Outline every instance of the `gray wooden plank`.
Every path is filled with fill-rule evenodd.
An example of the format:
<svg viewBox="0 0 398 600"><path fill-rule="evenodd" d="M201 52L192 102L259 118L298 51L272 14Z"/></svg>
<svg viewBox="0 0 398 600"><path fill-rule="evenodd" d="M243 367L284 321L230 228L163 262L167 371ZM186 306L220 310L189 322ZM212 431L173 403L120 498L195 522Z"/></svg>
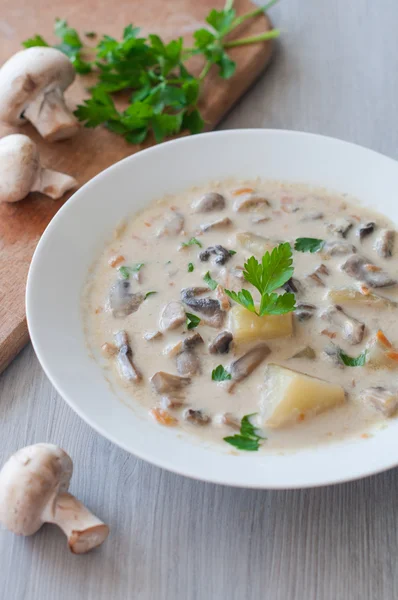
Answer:
<svg viewBox="0 0 398 600"><path fill-rule="evenodd" d="M271 600L395 600L398 596L398 570L394 567L398 546L397 517L398 472L394 470L365 480L323 489L272 492L236 489L196 482L162 471L127 454L96 434L70 410L48 383L32 351L28 346L0 378L0 463L21 446L43 440L64 446L76 462L71 490L111 526L111 536L102 548L85 557L70 556L61 533L48 525L32 538L19 538L5 531L0 532L0 598L7 600L69 600L74 597L92 600L256 600L263 598ZM222 124L222 128L260 126L315 131L360 143L395 157L398 153L395 131L395 99L398 94L396 72L398 4L390 0L378 4L365 0L348 3L343 0L284 0L271 12L276 23L285 31L273 64L265 75Z"/></svg>

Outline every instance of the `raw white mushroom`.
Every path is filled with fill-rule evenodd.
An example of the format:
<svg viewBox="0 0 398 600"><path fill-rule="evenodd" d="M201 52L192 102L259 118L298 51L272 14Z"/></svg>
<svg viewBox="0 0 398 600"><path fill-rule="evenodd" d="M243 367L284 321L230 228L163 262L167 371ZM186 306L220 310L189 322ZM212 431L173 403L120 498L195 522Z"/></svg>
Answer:
<svg viewBox="0 0 398 600"><path fill-rule="evenodd" d="M0 473L0 521L8 529L18 535L28 536L37 532L44 523L52 523L60 527L67 537L69 549L76 554L85 553L103 543L109 533L109 528L73 496L67 492L73 469L72 460L64 450L52 444L40 443L20 449L7 461Z"/></svg>
<svg viewBox="0 0 398 600"><path fill-rule="evenodd" d="M33 47L18 52L5 63L0 70L0 120L11 125L22 125L30 121L44 139L48 141L55 141L71 137L77 133L79 125L76 119L65 103L63 94L64 90L70 86L75 78L75 71L68 57L57 49L46 47Z"/></svg>
<svg viewBox="0 0 398 600"><path fill-rule="evenodd" d="M77 181L71 176L49 169L43 168L40 164L40 156L36 145L27 135L13 134L0 139L0 202L16 202L23 199L32 191L38 191L54 199L62 197L65 192L77 186Z"/></svg>

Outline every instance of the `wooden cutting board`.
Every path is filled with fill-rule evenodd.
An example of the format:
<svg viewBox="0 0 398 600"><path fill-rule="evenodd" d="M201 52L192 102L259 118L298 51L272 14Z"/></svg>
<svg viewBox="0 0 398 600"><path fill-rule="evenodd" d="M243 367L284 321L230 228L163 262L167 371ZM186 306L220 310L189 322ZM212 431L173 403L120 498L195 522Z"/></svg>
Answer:
<svg viewBox="0 0 398 600"><path fill-rule="evenodd" d="M37 0L31 3L24 0L0 0L0 65L22 47L20 42L39 32L51 43L55 43L53 27L55 17L64 18L80 32L92 31L120 38L124 27L131 22L142 27L144 33L159 33L165 40L181 36L189 39L195 30L204 25L204 19L211 8L222 8L224 0L114 0L110 3L99 0ZM31 194L26 200L13 204L0 206L0 371L4 369L28 341L24 299L27 273L33 252L44 229L67 197L55 202L38 194ZM20 130L30 136L39 144L43 165L74 176L81 185L107 167L125 157L138 151L140 147L127 144L122 138L102 128L81 130L73 139L50 144L43 142L29 124ZM272 52L271 42L235 48L230 54L237 63L237 72L231 80L223 81L212 70L206 80L201 106L207 129L212 129L254 81L268 63ZM245 23L234 33L235 37L254 35L271 28L270 20L264 15ZM71 107L85 97L85 88L90 85L90 79L79 77L65 95ZM253 10L250 0L236 0L235 5L238 14ZM200 61L192 65L192 71L198 73L203 65Z"/></svg>

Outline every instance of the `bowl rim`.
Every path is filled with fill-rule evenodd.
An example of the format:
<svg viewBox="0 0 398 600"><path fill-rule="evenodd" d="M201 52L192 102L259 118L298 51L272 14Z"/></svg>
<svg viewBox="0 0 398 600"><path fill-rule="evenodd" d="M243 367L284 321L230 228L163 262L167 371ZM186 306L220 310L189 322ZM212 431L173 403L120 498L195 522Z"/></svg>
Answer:
<svg viewBox="0 0 398 600"><path fill-rule="evenodd" d="M227 139L236 136L251 136L273 134L280 136L287 136L304 137L316 140L320 139L331 143L344 144L355 150L364 151L391 163L397 168L398 162L386 155L352 142L316 133L294 130L258 128L242 128L208 132L174 139L142 150L120 160L99 173L79 188L60 208L45 229L34 251L28 273L25 298L27 323L32 344L37 357L46 375L58 393L67 403L77 415L98 433L108 440L129 453L154 465L175 473L197 480L235 487L253 489L302 489L310 487L318 487L358 480L390 469L398 465L398 452L396 458L388 457L383 465L368 469L355 475L343 475L339 478L330 479L325 475L324 479L316 482L287 484L254 482L249 483L232 480L196 475L191 471L175 467L166 459L159 455L156 460L146 452L138 448L132 449L126 444L99 424L79 406L79 402L75 400L58 383L56 376L51 372L41 348L40 340L36 337L31 296L35 280L35 274L39 264L39 258L43 246L55 227L68 211L74 209L75 204L81 201L82 195L118 169L123 169L125 165L133 162L143 155L156 155L167 151L170 146L190 144L202 138L223 137Z"/></svg>

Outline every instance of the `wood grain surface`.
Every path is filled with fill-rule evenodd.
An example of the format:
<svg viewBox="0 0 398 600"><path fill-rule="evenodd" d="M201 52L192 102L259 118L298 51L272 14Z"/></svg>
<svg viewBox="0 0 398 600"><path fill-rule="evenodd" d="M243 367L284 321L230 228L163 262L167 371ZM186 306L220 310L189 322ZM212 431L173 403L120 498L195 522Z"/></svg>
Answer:
<svg viewBox="0 0 398 600"><path fill-rule="evenodd" d="M131 22L142 27L144 32L161 34L166 40L181 36L190 41L193 32L203 25L205 17L212 7L221 8L224 0L116 0L109 2L98 0L0 0L0 65L21 47L21 42L36 33L42 34L50 43L54 43L53 26L55 17L64 18L80 32L95 30L99 35L105 33L120 39L124 27ZM31 258L39 238L48 223L66 199L53 201L39 194L31 194L26 200L10 205L0 205L0 373L28 340L24 302L26 278ZM83 128L73 139L50 144L43 141L29 124L20 129L38 143L44 165L74 176L81 185L112 164L144 147L130 145L122 138L102 128L88 130ZM222 81L213 69L205 82L200 107L208 129L213 128L255 80L270 60L272 48L271 42L232 49L231 55L237 62L237 72L231 80ZM87 96L86 90L93 78L89 76L79 77L65 94L71 108ZM242 24L233 35L239 37L256 34L270 28L270 21L265 15ZM235 4L238 15L254 8L250 0L238 0ZM191 65L192 73L199 73L203 65L197 58Z"/></svg>
<svg viewBox="0 0 398 600"><path fill-rule="evenodd" d="M75 557L68 553L62 534L49 525L32 538L19 538L8 532L0 532L0 600L396 600L398 596L398 470L359 481L327 488L285 492L242 490L197 482L162 471L124 452L95 433L71 411L50 386L29 345L0 377L0 463L25 444L44 441L60 444L73 456L75 467L71 490L111 525L111 535L102 548L88 556ZM268 72L239 103L221 127L270 127L306 130L341 137L398 158L398 146L395 124L398 87L395 64L398 53L398 6L395 1L283 0L271 12L272 20L285 31Z"/></svg>

